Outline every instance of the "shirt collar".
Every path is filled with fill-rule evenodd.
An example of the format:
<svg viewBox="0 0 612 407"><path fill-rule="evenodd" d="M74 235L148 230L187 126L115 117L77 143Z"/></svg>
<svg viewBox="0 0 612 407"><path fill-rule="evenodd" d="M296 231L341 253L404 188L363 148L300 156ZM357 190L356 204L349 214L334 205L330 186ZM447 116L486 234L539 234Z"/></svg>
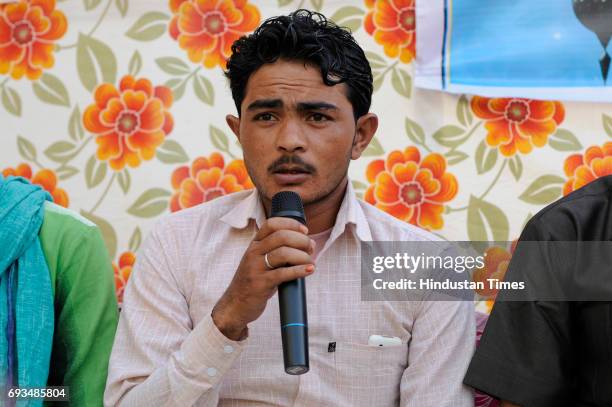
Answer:
<svg viewBox="0 0 612 407"><path fill-rule="evenodd" d="M370 228L364 213L353 188L352 183L349 179L346 191L330 236L330 241L334 240L342 234L348 224L352 224L356 235L361 241L371 241L372 239ZM222 221L232 227L240 229L244 228L248 225L250 220L254 219L259 229L266 218L265 209L259 195L258 191L254 188L246 197L220 219Z"/></svg>
<svg viewBox="0 0 612 407"><path fill-rule="evenodd" d="M349 179L344 198L342 202L333 228L330 236L330 240L333 241L343 233L347 225L352 224L356 235L361 241L371 241L372 239L370 228L367 220L353 188L351 180Z"/></svg>
<svg viewBox="0 0 612 407"><path fill-rule="evenodd" d="M255 220L258 228L260 228L263 222L266 218L265 209L256 188L253 188L249 194L228 212L220 218L221 221L235 228L241 229L246 227L251 219Z"/></svg>

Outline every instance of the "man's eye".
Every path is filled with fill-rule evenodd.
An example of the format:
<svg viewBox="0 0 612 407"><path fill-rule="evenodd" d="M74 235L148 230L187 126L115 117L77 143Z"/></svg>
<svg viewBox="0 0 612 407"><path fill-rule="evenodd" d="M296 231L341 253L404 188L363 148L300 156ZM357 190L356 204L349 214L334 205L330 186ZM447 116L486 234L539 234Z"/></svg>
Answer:
<svg viewBox="0 0 612 407"><path fill-rule="evenodd" d="M323 114L319 113L315 113L310 116L310 120L318 122L325 121L329 120L329 117Z"/></svg>
<svg viewBox="0 0 612 407"><path fill-rule="evenodd" d="M264 113L260 114L259 113L256 117L255 115L255 120L262 121L269 121L274 119L273 115L269 113Z"/></svg>

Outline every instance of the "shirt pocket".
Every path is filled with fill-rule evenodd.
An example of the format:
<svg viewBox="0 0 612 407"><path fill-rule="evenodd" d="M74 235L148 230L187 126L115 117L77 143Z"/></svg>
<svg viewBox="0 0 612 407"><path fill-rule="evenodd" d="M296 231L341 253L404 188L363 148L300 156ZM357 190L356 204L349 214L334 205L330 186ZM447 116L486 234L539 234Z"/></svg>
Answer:
<svg viewBox="0 0 612 407"><path fill-rule="evenodd" d="M353 343L337 342L334 361L336 374L336 386L338 393L347 397L348 405L361 406L378 406L397 405L399 398L400 383L402 375L407 365L408 349L407 343L395 346L379 347Z"/></svg>

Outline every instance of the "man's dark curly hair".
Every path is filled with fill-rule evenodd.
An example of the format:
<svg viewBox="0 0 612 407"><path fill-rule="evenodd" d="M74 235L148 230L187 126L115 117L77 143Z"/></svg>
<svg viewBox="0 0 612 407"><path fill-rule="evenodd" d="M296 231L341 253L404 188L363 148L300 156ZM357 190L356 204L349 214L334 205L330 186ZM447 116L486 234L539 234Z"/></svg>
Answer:
<svg viewBox="0 0 612 407"><path fill-rule="evenodd" d="M301 9L286 16L274 17L266 20L251 35L240 37L232 46L232 54L228 61L226 75L229 80L233 98L239 115L249 77L264 64L273 63L279 59L299 61L319 67L324 84L331 86L344 82L348 88L347 98L352 105L355 120L369 111L373 89L373 79L371 69L363 50L357 43L349 31L336 25L322 14Z"/></svg>

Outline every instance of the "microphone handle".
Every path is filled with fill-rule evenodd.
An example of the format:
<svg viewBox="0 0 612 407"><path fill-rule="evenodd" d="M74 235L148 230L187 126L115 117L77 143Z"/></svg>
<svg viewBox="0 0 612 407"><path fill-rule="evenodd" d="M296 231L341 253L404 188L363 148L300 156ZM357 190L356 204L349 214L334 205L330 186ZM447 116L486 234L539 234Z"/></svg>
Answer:
<svg viewBox="0 0 612 407"><path fill-rule="evenodd" d="M306 301L306 290L304 277L279 284L278 291L284 366L286 373L293 375L300 375L308 372L309 368L308 337L308 329ZM296 220L305 225L305 220L302 213L291 211L280 211L274 216L288 217Z"/></svg>
<svg viewBox="0 0 612 407"><path fill-rule="evenodd" d="M281 326L284 365L286 373L294 375L298 375L306 373L309 369L308 338L308 328L307 317L305 279L300 278L280 284L278 292Z"/></svg>

